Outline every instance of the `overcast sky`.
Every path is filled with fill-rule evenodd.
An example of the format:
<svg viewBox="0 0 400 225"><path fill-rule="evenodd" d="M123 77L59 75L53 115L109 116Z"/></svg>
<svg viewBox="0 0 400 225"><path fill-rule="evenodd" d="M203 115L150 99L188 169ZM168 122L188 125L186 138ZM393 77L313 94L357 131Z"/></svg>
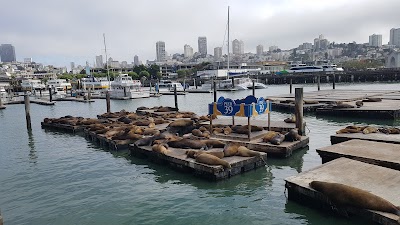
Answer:
<svg viewBox="0 0 400 225"><path fill-rule="evenodd" d="M96 55L104 54L103 33L105 33L108 53L114 60L132 62L134 55L138 55L140 60L144 62L155 59L155 43L160 40L165 42L168 54L183 53L183 45L188 44L198 51L197 40L198 36L207 36L208 52L213 54L213 48L223 46L227 20L227 9L230 5L230 39L244 40L245 52L255 52L258 44L263 44L265 49L272 45L276 45L283 49L293 48L304 42L311 42L321 33L331 42L344 43L355 41L359 43L368 42L368 36L374 33L383 35L383 43L388 43L390 28L400 28L400 0L239 0L114 0L110 1L88 0L14 0L1 2L0 25L0 43L9 43L15 46L17 60L21 61L27 57L32 57L34 61L59 66L69 66L70 62L83 65L87 60L92 65ZM226 53L226 42L224 50Z"/></svg>

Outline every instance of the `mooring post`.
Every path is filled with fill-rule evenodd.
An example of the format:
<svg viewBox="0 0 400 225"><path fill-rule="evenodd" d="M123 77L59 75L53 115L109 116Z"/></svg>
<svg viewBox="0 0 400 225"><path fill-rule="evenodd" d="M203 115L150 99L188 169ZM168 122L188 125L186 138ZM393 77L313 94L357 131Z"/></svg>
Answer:
<svg viewBox="0 0 400 225"><path fill-rule="evenodd" d="M149 91L151 94L152 85L151 81L149 84Z"/></svg>
<svg viewBox="0 0 400 225"><path fill-rule="evenodd" d="M198 89L198 87L195 77L194 79L194 84L196 89Z"/></svg>
<svg viewBox="0 0 400 225"><path fill-rule="evenodd" d="M255 82L253 79L252 84L252 93L254 97L255 95Z"/></svg>
<svg viewBox="0 0 400 225"><path fill-rule="evenodd" d="M39 91L40 95L40 99L42 96L42 89L40 87Z"/></svg>
<svg viewBox="0 0 400 225"><path fill-rule="evenodd" d="M88 100L91 100L91 87L89 87L88 90Z"/></svg>
<svg viewBox="0 0 400 225"><path fill-rule="evenodd" d="M303 88L295 88L295 109L296 123L296 127L298 130L299 135L304 135L303 112Z"/></svg>
<svg viewBox="0 0 400 225"><path fill-rule="evenodd" d="M110 113L111 112L110 105L110 94L108 90L106 92L106 103L107 113Z"/></svg>
<svg viewBox="0 0 400 225"><path fill-rule="evenodd" d="M251 138L251 125L250 120L251 122L250 117L248 117L248 139L250 142Z"/></svg>
<svg viewBox="0 0 400 225"><path fill-rule="evenodd" d="M1 213L1 209L0 211L0 225L3 225L3 218Z"/></svg>
<svg viewBox="0 0 400 225"><path fill-rule="evenodd" d="M234 81L234 77L231 78L232 82L232 88L236 87L235 86Z"/></svg>
<svg viewBox="0 0 400 225"><path fill-rule="evenodd" d="M214 102L217 102L217 94L216 85L216 81L213 81L213 85L214 97Z"/></svg>
<svg viewBox="0 0 400 225"><path fill-rule="evenodd" d="M320 91L320 75L317 75L317 79L318 91Z"/></svg>
<svg viewBox="0 0 400 225"><path fill-rule="evenodd" d="M124 89L124 97L127 97L126 87L124 87L123 91Z"/></svg>
<svg viewBox="0 0 400 225"><path fill-rule="evenodd" d="M30 108L30 102L29 97L27 93L24 94L25 111L26 117L27 129L30 130L31 130L31 125Z"/></svg>
<svg viewBox="0 0 400 225"><path fill-rule="evenodd" d="M292 94L292 78L290 78L290 94Z"/></svg>
<svg viewBox="0 0 400 225"><path fill-rule="evenodd" d="M2 97L0 93L0 109L1 109L3 105L2 102Z"/></svg>
<svg viewBox="0 0 400 225"><path fill-rule="evenodd" d="M175 104L175 108L178 109L177 93L176 85L175 83L174 86L174 96Z"/></svg>
<svg viewBox="0 0 400 225"><path fill-rule="evenodd" d="M269 100L267 100L266 104L267 102L268 114L268 131L271 131L271 107L270 107L271 105Z"/></svg>
<svg viewBox="0 0 400 225"><path fill-rule="evenodd" d="M336 83L335 78L335 74L333 74L333 89L335 89L335 81Z"/></svg>
<svg viewBox="0 0 400 225"><path fill-rule="evenodd" d="M49 101L52 102L52 91L50 86L49 89Z"/></svg>

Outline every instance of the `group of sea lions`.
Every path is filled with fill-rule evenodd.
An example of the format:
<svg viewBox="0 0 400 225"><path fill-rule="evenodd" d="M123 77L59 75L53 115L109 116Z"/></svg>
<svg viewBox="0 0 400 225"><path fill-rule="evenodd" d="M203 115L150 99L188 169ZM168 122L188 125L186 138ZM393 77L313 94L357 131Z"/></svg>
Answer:
<svg viewBox="0 0 400 225"><path fill-rule="evenodd" d="M391 127L382 127L380 128L372 126L363 126L351 125L337 131L336 130L336 134L347 133L361 133L366 134L375 133L394 134L400 134L400 130L399 128Z"/></svg>
<svg viewBox="0 0 400 225"><path fill-rule="evenodd" d="M276 145L280 145L283 141L287 141L291 142L300 140L301 138L301 137L298 133L297 129L292 129L288 132L282 132L282 133L275 131L269 131L262 137L262 141L266 143L270 143Z"/></svg>

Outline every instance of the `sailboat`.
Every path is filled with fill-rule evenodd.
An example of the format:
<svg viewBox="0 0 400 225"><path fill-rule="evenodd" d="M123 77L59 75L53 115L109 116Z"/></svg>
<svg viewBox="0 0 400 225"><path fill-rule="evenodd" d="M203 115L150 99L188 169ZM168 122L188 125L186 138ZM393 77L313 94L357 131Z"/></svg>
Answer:
<svg viewBox="0 0 400 225"><path fill-rule="evenodd" d="M218 87L217 86L217 91L230 91L245 90L252 89L253 87L253 81L248 77L246 77L230 78L230 36L229 9L229 5L228 8L228 22L227 26L228 34L228 45L227 66L227 79L223 80L220 81ZM254 85L256 89L260 89L267 88L267 86L261 83L255 81Z"/></svg>

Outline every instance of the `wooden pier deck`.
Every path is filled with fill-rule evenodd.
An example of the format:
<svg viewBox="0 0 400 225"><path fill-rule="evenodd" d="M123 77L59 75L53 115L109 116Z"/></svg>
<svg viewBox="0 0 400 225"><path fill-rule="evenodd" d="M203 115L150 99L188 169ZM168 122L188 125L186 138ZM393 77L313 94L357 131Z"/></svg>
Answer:
<svg viewBox="0 0 400 225"><path fill-rule="evenodd" d="M362 189L368 191L389 201L395 205L400 205L400 189L398 188L400 181L400 171L361 162L345 158L339 158L313 169L285 179L288 192L288 196L289 200L297 201L302 204L306 204L326 210L332 210L329 200L321 193L316 191L309 186L309 183L314 180L339 183ZM398 225L399 216L394 214L370 210L361 209L346 207L346 211L368 220L385 225Z"/></svg>
<svg viewBox="0 0 400 225"><path fill-rule="evenodd" d="M384 119L391 119L400 118L400 91L392 90L345 90L336 89L334 90L325 90L309 92L304 93L304 111L309 112L316 112L317 115L330 115L344 117L353 117L374 118L378 117ZM284 94L286 95L270 96L266 99L272 100L273 108L285 111L294 111L294 94ZM365 99L367 98L381 98L382 102L363 102L363 106L359 108L345 108L343 109L328 107L331 103L343 102L355 106L356 101Z"/></svg>
<svg viewBox="0 0 400 225"><path fill-rule="evenodd" d="M365 140L370 141L383 142L396 144L400 144L400 134L393 134L373 133L369 134L357 133L342 133L344 134L339 134L331 135L330 139L332 145L335 144L354 139Z"/></svg>
<svg viewBox="0 0 400 225"><path fill-rule="evenodd" d="M85 129L81 126L73 126L65 124L48 123L42 122L41 123L42 128L51 129L61 130L63 131L70 132L74 133L81 132Z"/></svg>
<svg viewBox="0 0 400 225"><path fill-rule="evenodd" d="M64 98L59 98L54 100L57 101L71 101L76 102L87 103L91 103L96 101L93 99L87 100L87 99L72 97L66 97Z"/></svg>
<svg viewBox="0 0 400 225"><path fill-rule="evenodd" d="M399 145L387 143L371 141L359 140L354 139L354 140L345 141L334 145L317 149L316 150L322 159L322 164L338 158L344 157L360 161L393 169L400 170L400 149Z"/></svg>
<svg viewBox="0 0 400 225"><path fill-rule="evenodd" d="M220 165L214 166L196 162L194 158L187 158L185 151L188 149L173 148L169 148L170 152L166 155L154 152L151 150L152 146L135 146L133 143L129 148L132 156L143 156L154 162L162 164L166 164L173 168L194 174L196 176L202 177L211 180L220 180L228 178L235 175L243 173L247 171L255 169L266 165L267 153L261 153L262 157L242 157L238 156L224 157L223 159L231 164L232 168L230 169L225 169ZM222 149L212 149L211 151L222 151Z"/></svg>

